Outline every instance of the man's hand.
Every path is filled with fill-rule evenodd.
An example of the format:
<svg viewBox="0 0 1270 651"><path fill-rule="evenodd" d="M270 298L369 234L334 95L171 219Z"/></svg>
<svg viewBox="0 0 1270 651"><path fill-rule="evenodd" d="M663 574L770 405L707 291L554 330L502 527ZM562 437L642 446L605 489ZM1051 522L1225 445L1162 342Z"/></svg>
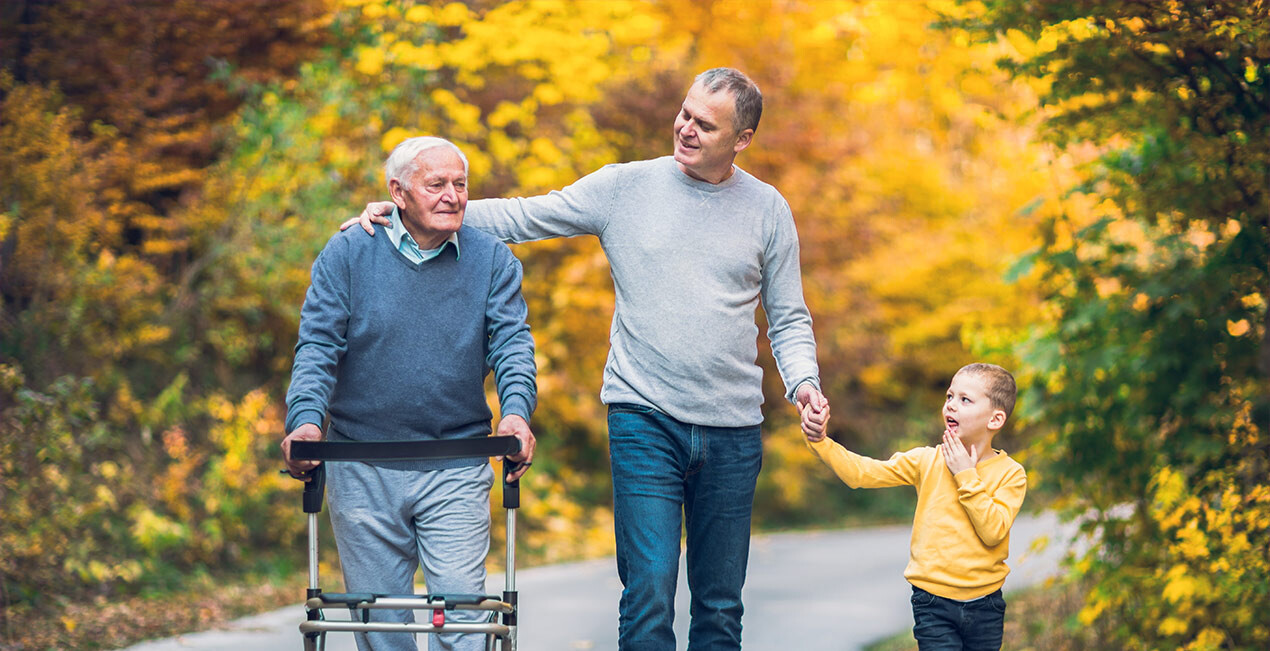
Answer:
<svg viewBox="0 0 1270 651"><path fill-rule="evenodd" d="M968 449L956 434L950 430L946 429L943 435L943 442L941 446L944 459L950 470L955 475L962 471L976 467L978 460L978 451L973 447Z"/></svg>
<svg viewBox="0 0 1270 651"><path fill-rule="evenodd" d="M799 387L796 397L796 401L801 417L801 428L809 441L819 441L825 437L830 414L829 403L822 393L809 383L805 383Z"/></svg>
<svg viewBox="0 0 1270 651"><path fill-rule="evenodd" d="M517 470L506 477L508 481L515 481L527 472L532 464L536 440L528 424L522 416L512 414L504 417L499 424L496 434L501 436L508 435L514 436L521 441L521 452L509 456L507 458L520 464Z"/></svg>
<svg viewBox="0 0 1270 651"><path fill-rule="evenodd" d="M310 481L311 477L304 475L317 466L321 462L310 460L291 460L291 443L296 440L319 441L323 438L322 431L318 426L311 423L307 423L298 427L284 438L281 444L287 468L292 477L306 481Z"/></svg>
<svg viewBox="0 0 1270 651"><path fill-rule="evenodd" d="M349 219L340 225L340 231L345 230L355 224L359 224L369 235L374 236L373 222L387 227L391 225L391 219L385 216L391 214L395 204L389 200L384 202L370 202L358 217Z"/></svg>

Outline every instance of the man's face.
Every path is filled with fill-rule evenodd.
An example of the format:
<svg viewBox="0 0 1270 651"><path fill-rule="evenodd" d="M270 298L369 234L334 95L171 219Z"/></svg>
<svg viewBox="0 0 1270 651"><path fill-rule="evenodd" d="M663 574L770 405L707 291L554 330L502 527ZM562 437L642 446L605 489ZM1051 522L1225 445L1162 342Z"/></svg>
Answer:
<svg viewBox="0 0 1270 651"><path fill-rule="evenodd" d="M700 84L694 84L689 91L676 118L674 128L674 158L683 172L694 178L716 184L730 176L734 157L749 144L754 130L747 129L738 133L734 128L735 102L731 93L726 91L711 93Z"/></svg>
<svg viewBox="0 0 1270 651"><path fill-rule="evenodd" d="M402 219L421 249L435 248L461 227L468 197L467 190L467 179L462 161L456 153L447 147L435 147L424 151L417 156L418 166L410 181L410 189L406 190L395 178L390 188L393 199L402 213Z"/></svg>
<svg viewBox="0 0 1270 651"><path fill-rule="evenodd" d="M986 379L978 375L967 373L958 373L951 381L942 411L944 426L966 442L977 442L988 436L990 429L998 429L1004 424L1005 416L1003 411L992 406L987 394Z"/></svg>

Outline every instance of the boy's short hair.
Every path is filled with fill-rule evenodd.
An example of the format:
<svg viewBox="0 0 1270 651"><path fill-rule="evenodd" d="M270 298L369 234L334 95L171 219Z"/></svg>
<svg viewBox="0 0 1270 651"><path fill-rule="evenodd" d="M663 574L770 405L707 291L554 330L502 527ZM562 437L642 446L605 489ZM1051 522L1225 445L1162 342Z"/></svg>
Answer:
<svg viewBox="0 0 1270 651"><path fill-rule="evenodd" d="M1002 367L997 365L985 363L973 363L962 367L955 375L968 374L985 379L986 392L992 407L1003 410L1008 418L1012 413L1016 401L1017 389L1015 380L1011 373Z"/></svg>

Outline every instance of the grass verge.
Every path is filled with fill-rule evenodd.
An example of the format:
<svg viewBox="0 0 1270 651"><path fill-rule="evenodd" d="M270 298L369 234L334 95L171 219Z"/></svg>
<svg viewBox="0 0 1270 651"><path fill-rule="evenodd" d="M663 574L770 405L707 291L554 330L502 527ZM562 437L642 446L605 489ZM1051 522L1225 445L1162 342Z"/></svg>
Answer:
<svg viewBox="0 0 1270 651"><path fill-rule="evenodd" d="M119 649L149 639L168 637L210 628L239 617L270 610L289 604L297 607L297 626L305 585L304 576L284 580L276 577L240 576L215 578L203 577L176 591L143 596L119 597L100 596L90 599L41 604L37 607L22 605L0 608L0 649L7 651L32 651L50 649Z"/></svg>

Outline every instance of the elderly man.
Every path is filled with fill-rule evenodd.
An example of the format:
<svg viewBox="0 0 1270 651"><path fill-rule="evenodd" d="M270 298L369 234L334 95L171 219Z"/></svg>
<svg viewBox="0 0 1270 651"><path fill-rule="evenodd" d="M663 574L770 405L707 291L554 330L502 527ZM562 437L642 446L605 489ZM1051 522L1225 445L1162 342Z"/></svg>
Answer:
<svg viewBox="0 0 1270 651"><path fill-rule="evenodd" d="M491 412L485 400L484 379L492 367L503 415L497 433L520 438L523 450L510 458L530 466L536 441L527 423L536 403L535 362L521 289L521 265L506 246L491 235L463 225L467 196L467 159L455 145L439 138L423 137L405 140L390 155L384 169L394 208L384 237L372 239L346 232L333 237L315 261L303 310L290 389L283 451L290 471L299 476L316 463L290 459L291 441L321 439L320 422L330 413L330 439L368 441L482 437L490 434ZM486 458L454 460L332 464L328 471L328 499L347 592L413 593L413 576L420 561L430 593L484 594L489 536L489 494L494 474ZM401 633L357 633L358 649L414 649L415 640ZM432 635L430 649L482 649L482 638ZM412 611L376 611L375 620L412 621ZM482 613L457 611L453 620L473 619Z"/></svg>
<svg viewBox="0 0 1270 651"><path fill-rule="evenodd" d="M603 167L560 191L533 198L491 199L471 203L469 223L506 241L519 242L587 234L598 237L611 265L616 301L601 399L607 404L618 571L624 587L620 605L619 642L622 649L675 649L673 621L681 526L686 527L688 581L691 593L690 649L739 649L741 640L742 592L747 562L753 495L761 462L762 374L757 358L755 309L761 301L767 315L769 339L790 400L799 407L805 428L822 432L829 407L820 390L811 320L802 295L798 241L790 208L779 192L734 165L735 157L751 143L763 108L758 86L737 70L717 67L696 77L674 122L674 156ZM361 217L363 228L369 228L387 206L373 203Z"/></svg>

